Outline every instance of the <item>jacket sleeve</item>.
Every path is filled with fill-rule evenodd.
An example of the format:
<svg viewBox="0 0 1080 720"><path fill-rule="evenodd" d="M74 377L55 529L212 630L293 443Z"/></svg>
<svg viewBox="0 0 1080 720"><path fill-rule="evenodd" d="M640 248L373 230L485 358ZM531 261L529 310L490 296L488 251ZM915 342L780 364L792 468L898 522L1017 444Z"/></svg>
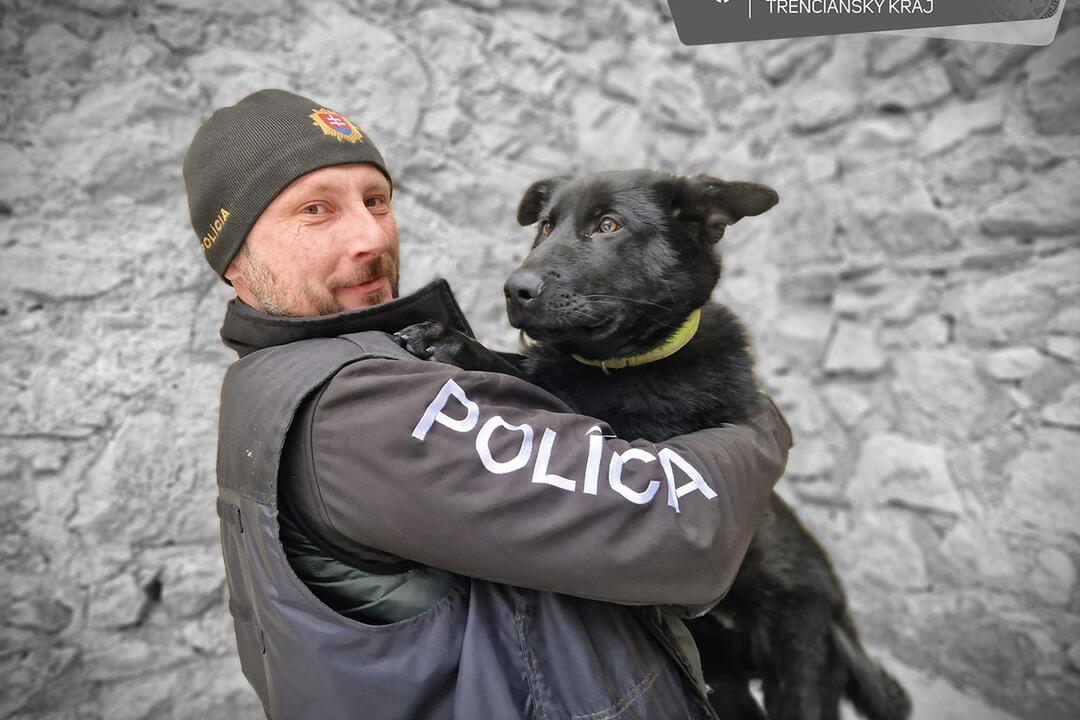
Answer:
<svg viewBox="0 0 1080 720"><path fill-rule="evenodd" d="M294 485L290 500L327 541L346 556L370 547L434 567L485 580L624 604L708 605L723 596L732 581L774 485L784 470L791 432L773 404L764 394L748 423L698 431L660 443L617 439L605 422L572 413L562 401L538 387L506 375L464 371L441 363L370 358L348 365L325 386L305 420L310 441L311 476Z"/></svg>

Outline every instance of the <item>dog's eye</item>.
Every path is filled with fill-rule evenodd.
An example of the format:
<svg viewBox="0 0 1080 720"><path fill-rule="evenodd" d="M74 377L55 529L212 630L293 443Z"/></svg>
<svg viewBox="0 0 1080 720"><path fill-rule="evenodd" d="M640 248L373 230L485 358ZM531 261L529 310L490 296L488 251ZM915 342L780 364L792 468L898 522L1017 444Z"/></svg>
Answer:
<svg viewBox="0 0 1080 720"><path fill-rule="evenodd" d="M539 230L542 235L546 236L550 235L551 229L552 227L550 221L544 219L540 224Z"/></svg>
<svg viewBox="0 0 1080 720"><path fill-rule="evenodd" d="M610 216L603 216L596 227L596 231L603 234L612 233L620 229L621 225L616 220Z"/></svg>

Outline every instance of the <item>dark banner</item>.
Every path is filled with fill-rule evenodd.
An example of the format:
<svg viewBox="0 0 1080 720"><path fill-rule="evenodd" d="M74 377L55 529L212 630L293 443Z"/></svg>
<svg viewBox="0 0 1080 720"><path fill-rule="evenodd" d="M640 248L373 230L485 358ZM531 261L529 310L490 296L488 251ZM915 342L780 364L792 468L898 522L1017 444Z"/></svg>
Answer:
<svg viewBox="0 0 1080 720"><path fill-rule="evenodd" d="M1061 0L668 0L679 39L688 45L896 30L993 23L1036 21L1054 17Z"/></svg>

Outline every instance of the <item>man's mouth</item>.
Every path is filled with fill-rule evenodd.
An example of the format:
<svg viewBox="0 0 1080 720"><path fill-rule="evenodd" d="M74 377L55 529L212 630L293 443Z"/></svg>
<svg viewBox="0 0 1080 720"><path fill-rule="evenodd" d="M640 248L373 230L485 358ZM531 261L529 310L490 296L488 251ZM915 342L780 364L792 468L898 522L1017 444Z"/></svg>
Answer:
<svg viewBox="0 0 1080 720"><path fill-rule="evenodd" d="M389 299L394 290L394 284L392 279L395 275L396 270L393 259L388 255L382 255L360 268L359 272L347 281L337 286L335 292L344 294L348 296L363 296L375 293L385 288L388 294L385 299Z"/></svg>
<svg viewBox="0 0 1080 720"><path fill-rule="evenodd" d="M357 284L348 285L341 288L342 292L364 294L374 292L382 287L385 277L379 276L373 280Z"/></svg>

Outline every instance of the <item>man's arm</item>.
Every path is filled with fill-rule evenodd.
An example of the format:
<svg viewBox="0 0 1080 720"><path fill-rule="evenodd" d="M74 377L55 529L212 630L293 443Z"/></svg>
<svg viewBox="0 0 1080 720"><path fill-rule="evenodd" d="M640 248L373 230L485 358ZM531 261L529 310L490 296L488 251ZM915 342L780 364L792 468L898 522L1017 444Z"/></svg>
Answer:
<svg viewBox="0 0 1080 720"><path fill-rule="evenodd" d="M290 502L332 544L344 553L368 547L463 575L525 587L626 604L704 605L717 600L730 586L773 486L784 470L791 434L775 406L764 396L749 423L699 431L659 443L616 439L604 422L571 413L556 397L514 376L465 371L439 363L370 359L348 365L331 380L301 419L310 438L311 478L289 486Z"/></svg>

